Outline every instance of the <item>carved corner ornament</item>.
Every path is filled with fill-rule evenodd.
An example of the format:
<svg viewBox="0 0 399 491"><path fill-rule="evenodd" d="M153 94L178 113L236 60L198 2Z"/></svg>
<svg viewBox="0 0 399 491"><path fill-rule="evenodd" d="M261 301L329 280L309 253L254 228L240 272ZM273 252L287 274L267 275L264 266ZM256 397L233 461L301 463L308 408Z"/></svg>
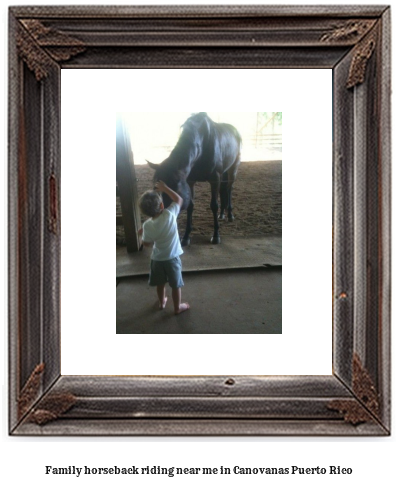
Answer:
<svg viewBox="0 0 399 491"><path fill-rule="evenodd" d="M20 392L18 399L18 417L20 418L24 416L35 401L39 394L42 378L44 371L45 366L43 362L42 364L37 365L31 374L24 386Z"/></svg>
<svg viewBox="0 0 399 491"><path fill-rule="evenodd" d="M36 407L32 410L27 419L28 423L34 423L39 425L43 425L57 419L73 407L78 399L72 393L62 392L63 393L51 394L44 397Z"/></svg>
<svg viewBox="0 0 399 491"><path fill-rule="evenodd" d="M352 60L346 85L348 89L360 84L364 81L367 64L373 53L377 42L377 30L375 26L378 21L374 20L361 19L363 20L352 20L336 27L323 35L320 39L323 42L331 44L336 43L342 44L349 43L355 44L354 53Z"/></svg>
<svg viewBox="0 0 399 491"><path fill-rule="evenodd" d="M26 64L30 70L34 72L36 79L39 81L48 76L50 68L53 62L65 61L82 52L86 49L82 41L51 28L47 28L39 21L35 19L28 19L20 21L17 37L17 47L19 56Z"/></svg>
<svg viewBox="0 0 399 491"><path fill-rule="evenodd" d="M75 405L77 398L73 394L65 392L53 393L43 397L35 407L31 408L40 394L40 390L42 379L45 369L44 362L36 366L26 383L22 389L18 398L18 416L21 419L27 415L27 422L34 423L41 425L57 419Z"/></svg>
<svg viewBox="0 0 399 491"><path fill-rule="evenodd" d="M339 26L335 27L321 37L321 41L330 43L341 42L345 43L348 42L357 42L369 31L373 28L376 22L375 20L371 20L365 19L358 20L354 19L347 22Z"/></svg>
<svg viewBox="0 0 399 491"><path fill-rule="evenodd" d="M375 49L377 42L377 30L373 29L356 47L355 52L353 56L350 68L348 79L346 85L347 89L352 88L364 82L365 74L368 60L370 59Z"/></svg>
<svg viewBox="0 0 399 491"><path fill-rule="evenodd" d="M352 389L358 400L333 400L328 404L328 408L339 412L343 417L346 422L356 425L370 421L373 421L373 416L378 417L380 412L379 396L371 378L367 371L362 366L359 356L355 353L353 358L352 367Z"/></svg>

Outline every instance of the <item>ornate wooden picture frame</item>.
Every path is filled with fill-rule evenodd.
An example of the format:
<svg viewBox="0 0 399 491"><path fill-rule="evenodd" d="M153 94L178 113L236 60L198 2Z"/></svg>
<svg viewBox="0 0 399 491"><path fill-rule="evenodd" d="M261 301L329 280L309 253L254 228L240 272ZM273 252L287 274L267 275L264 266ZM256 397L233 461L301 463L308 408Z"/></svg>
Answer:
<svg viewBox="0 0 399 491"><path fill-rule="evenodd" d="M390 8L386 6L356 6L288 6L70 7L10 7L9 16L9 433L16 435L390 435ZM121 377L63 376L60 372L60 258L61 251L60 70L89 68L328 68L333 72L333 172L334 176L332 370L331 376L246 376L164 377L125 376Z"/></svg>

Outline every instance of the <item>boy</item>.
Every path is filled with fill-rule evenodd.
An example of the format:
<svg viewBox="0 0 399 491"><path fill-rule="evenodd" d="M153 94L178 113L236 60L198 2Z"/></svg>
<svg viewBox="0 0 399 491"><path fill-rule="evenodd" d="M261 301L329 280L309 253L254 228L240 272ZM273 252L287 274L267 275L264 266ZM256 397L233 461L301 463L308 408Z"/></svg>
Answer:
<svg viewBox="0 0 399 491"><path fill-rule="evenodd" d="M191 308L188 303L181 303L181 288L184 284L181 271L182 267L180 257L183 252L180 243L176 220L184 200L163 182L159 180L155 185L155 191L148 191L142 195L139 201L140 210L146 215L152 217L145 221L141 230L143 245L152 248L149 285L157 287L157 292L160 310L165 308L167 301L165 286L167 281L171 287L175 314L179 314ZM166 193L172 200L172 204L165 210L162 198L162 192Z"/></svg>

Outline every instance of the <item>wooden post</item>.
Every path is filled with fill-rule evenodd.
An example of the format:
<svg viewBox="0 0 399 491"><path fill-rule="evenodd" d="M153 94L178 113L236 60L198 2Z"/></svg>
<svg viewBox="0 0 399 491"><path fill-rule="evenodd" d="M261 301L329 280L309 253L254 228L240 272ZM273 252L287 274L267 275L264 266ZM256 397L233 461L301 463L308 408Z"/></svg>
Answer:
<svg viewBox="0 0 399 491"><path fill-rule="evenodd" d="M117 116L116 127L116 174L122 211L122 219L127 247L129 253L139 251L140 245L138 231L141 226L141 222L140 213L138 205L138 194L135 175L134 164L129 135L125 125L121 118Z"/></svg>

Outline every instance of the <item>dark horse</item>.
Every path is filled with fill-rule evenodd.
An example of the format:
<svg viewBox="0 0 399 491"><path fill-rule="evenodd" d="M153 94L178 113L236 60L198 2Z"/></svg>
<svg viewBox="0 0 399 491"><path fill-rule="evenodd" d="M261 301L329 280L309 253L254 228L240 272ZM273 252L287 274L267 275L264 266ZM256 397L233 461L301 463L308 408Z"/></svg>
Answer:
<svg viewBox="0 0 399 491"><path fill-rule="evenodd" d="M218 193L220 192L221 205L220 210L220 219L224 219L225 210L227 210L228 220L233 221L231 197L233 184L235 180L240 162L241 138L238 132L232 125L213 122L205 112L200 112L190 117L182 126L182 132L178 141L170 156L159 165L148 162L151 168L155 170L154 181L162 180L183 198L183 209L187 209L187 222L182 244L184 246L190 244L190 234L192 230L192 217L194 206L194 182L209 182L211 186L211 202L210 206L214 216L214 232L211 241L214 245L220 243L218 216ZM170 203L170 198L164 193L163 197L166 208Z"/></svg>

